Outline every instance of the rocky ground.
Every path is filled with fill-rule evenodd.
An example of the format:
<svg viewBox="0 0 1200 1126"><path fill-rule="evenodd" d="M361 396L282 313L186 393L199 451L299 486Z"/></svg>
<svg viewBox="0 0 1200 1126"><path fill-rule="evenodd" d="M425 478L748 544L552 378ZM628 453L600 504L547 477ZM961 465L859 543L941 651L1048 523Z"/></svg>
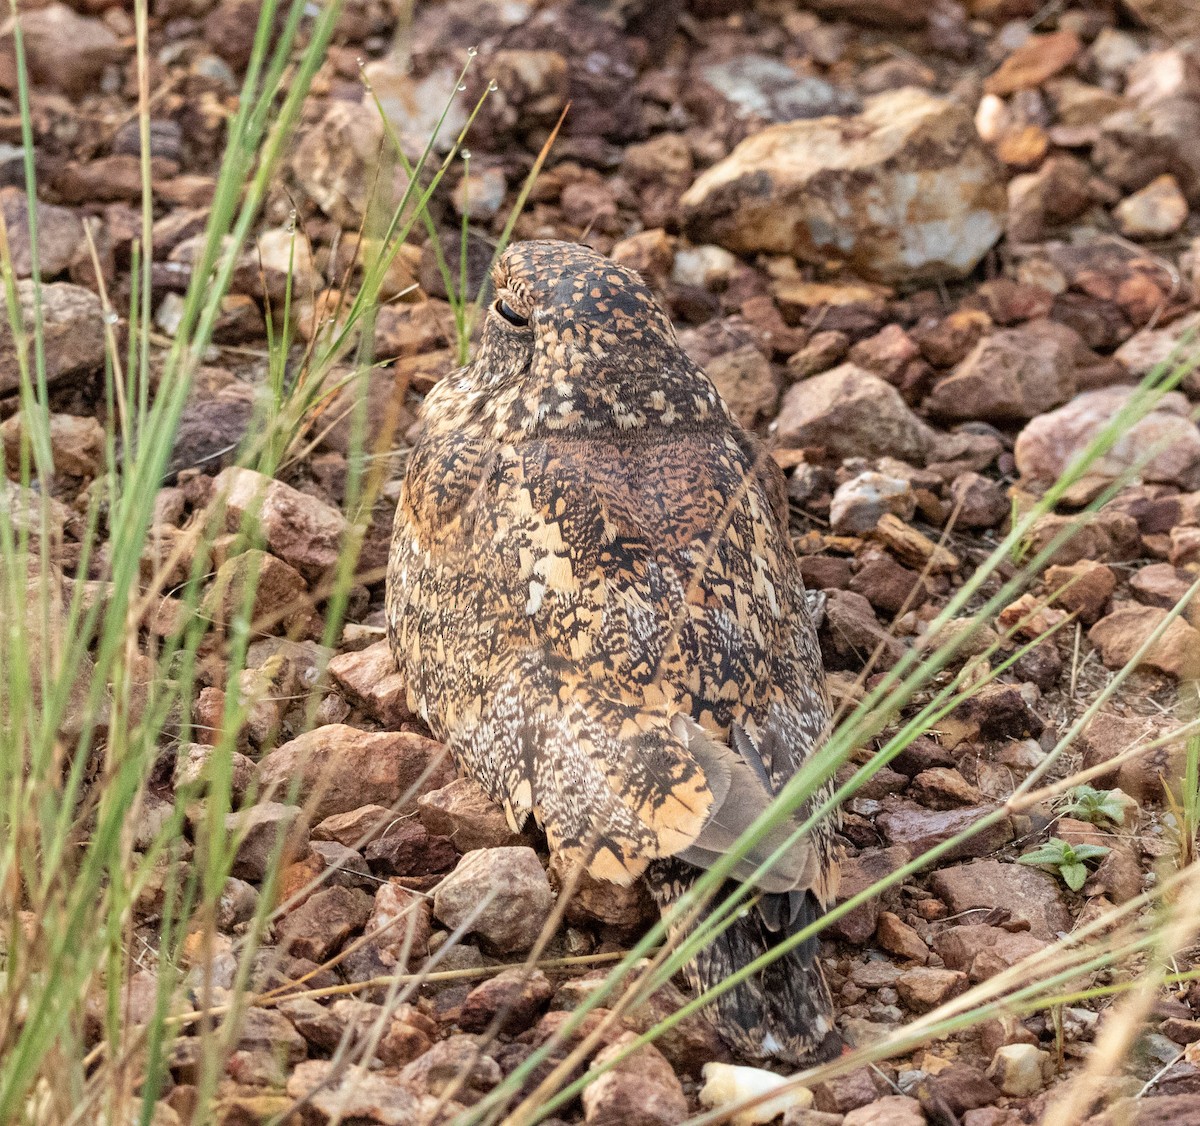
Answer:
<svg viewBox="0 0 1200 1126"><path fill-rule="evenodd" d="M171 547L225 485L231 530L258 481L230 464L266 378L266 318L275 309L298 215L296 328L303 342L359 276L361 222L383 133L364 75L407 143L424 142L471 46L479 48L457 116L496 82L470 135L470 183L457 163L434 206L450 248L464 198L471 212L470 268L479 275L524 178L566 103L572 106L514 235L581 240L642 271L743 423L768 435L787 474L806 582L827 595L821 638L836 698L850 698L868 655L893 665L1023 512L1200 319L1200 37L1200 18L1188 1L810 0L419 4L410 27L386 0L350 0L279 187L224 306L213 353L191 395L158 509L157 542ZM456 779L411 713L382 639L382 563L398 481L386 482L327 684L314 688L324 607L297 612L338 559L349 439L338 425L270 487L262 515L267 550L223 559L214 586L261 571L255 614L278 624L252 644L242 689L262 696L239 739L234 791L300 779L299 806L266 799L230 819L247 833L222 909L216 985L233 982L233 943L253 911L276 832L289 833L280 899L327 874L281 921L252 980L258 989L312 972L309 987L372 980L438 949L488 888L497 896L440 968L468 970L518 959L552 910L558 875L540 840L516 836L471 783ZM1034 550L1147 450L1149 464L1060 549L1027 596L986 624L1030 642L1075 614L967 707L884 768L844 811L843 898L992 810L1030 773L1200 574L1200 377L1190 377L1129 433L1030 535ZM1132 798L1123 823L1082 821L1048 805L1002 819L943 862L837 922L824 953L849 1040L870 1042L1150 887L1177 854L1162 781L1180 775L1177 746L1119 766L1097 782ZM79 500L101 468L105 320L82 224L89 223L113 306L127 308L140 187L132 17L122 4L21 4L31 71L56 494L66 576L103 581L103 558L78 575ZM151 18L155 334L165 348L177 323L258 11L253 0L160 0ZM1000 1021L817 1087L812 1108L789 1111L791 1126L1036 1123L1050 1095L1079 1065L1104 1018L1100 1004ZM372 1072L357 1074L353 1122L409 1123L447 1086L500 1006L512 1004L501 1035L475 1063L458 1102L477 1100L549 1035L603 967L480 976L425 987L387 1022ZM320 1081L346 1027L371 1025L384 989L251 1010L220 1090L220 1122L263 1122ZM454 366L453 315L421 227L390 270L376 327L372 418L391 400L411 425L421 392ZM695 1023L617 1070L561 1115L569 1121L671 1123L696 1110L701 1065L724 1054L704 1024ZM1175 622L1067 758L1091 766L1169 728L1200 665L1200 609ZM1125 1074L1110 1077L1109 1095L1138 1094L1143 1122L1199 1122L1200 989L1163 993ZM548 957L623 950L652 916L645 894L587 885L573 901ZM32 270L18 119L11 92L0 100L0 201L19 273ZM174 801L195 799L211 747L164 742L161 770L138 831L150 832ZM1109 848L1077 893L1051 872L1014 862L1048 837ZM195 1097L195 1040L176 1044L162 1121L190 1120ZM0 428L11 463L21 434L13 340L0 335ZM225 700L215 671L194 704L197 738L216 741ZM131 1019L153 1004L153 963L132 980ZM13 91L11 30L0 43L0 89ZM168 634L177 620L169 597L146 631ZM158 931L153 895L138 920L148 943ZM417 925L363 940L408 910ZM668 988L648 1008L661 1014L681 1002ZM303 1114L325 1122L329 1107L317 1094Z"/></svg>

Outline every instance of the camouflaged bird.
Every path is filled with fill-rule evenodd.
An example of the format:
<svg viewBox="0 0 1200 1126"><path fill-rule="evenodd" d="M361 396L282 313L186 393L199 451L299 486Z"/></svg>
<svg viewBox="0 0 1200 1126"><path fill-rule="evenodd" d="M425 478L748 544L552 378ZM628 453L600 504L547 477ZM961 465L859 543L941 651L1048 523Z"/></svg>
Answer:
<svg viewBox="0 0 1200 1126"><path fill-rule="evenodd" d="M756 439L737 425L711 382L682 351L669 320L636 274L583 247L551 241L516 244L501 257L478 356L428 394L397 512L388 578L388 634L414 708L518 828L533 814L552 848L596 877L625 885L642 875L664 910L753 823L822 739L830 717L819 650L788 531L783 476ZM795 1064L837 1051L829 996L811 939L720 998L708 1011L728 1044L745 1057ZM713 986L830 907L838 884L831 825L826 820L759 878L756 903L703 950L686 970L694 989ZM747 879L799 821L770 832L733 873Z"/></svg>

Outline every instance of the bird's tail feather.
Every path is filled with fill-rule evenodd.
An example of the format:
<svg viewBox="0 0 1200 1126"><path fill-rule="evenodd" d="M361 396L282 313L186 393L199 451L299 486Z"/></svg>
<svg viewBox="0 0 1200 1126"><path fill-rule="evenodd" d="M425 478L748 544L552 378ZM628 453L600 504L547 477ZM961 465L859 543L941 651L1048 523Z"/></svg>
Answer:
<svg viewBox="0 0 1200 1126"><path fill-rule="evenodd" d="M811 937L719 997L703 1011L735 1054L746 1060L795 1068L835 1058L843 1045L834 1027L830 994L817 954L818 940ZM683 968L691 988L699 995L770 950L819 916L823 910L810 892L802 902L773 902L789 896L766 896L765 912L756 905L744 910ZM688 887L698 873L675 861L657 862L658 870L650 882L664 911ZM725 892L734 891L733 885L726 885Z"/></svg>

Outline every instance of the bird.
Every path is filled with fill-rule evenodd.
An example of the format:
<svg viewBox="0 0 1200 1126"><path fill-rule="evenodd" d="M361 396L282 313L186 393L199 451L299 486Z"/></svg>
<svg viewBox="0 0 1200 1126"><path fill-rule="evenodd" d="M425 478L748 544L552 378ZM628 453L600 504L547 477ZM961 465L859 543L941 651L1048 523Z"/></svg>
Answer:
<svg viewBox="0 0 1200 1126"><path fill-rule="evenodd" d="M817 635L789 533L785 478L756 435L738 425L713 383L682 349L670 319L639 274L581 245L540 239L511 244L493 266L493 291L474 358L427 394L397 505L386 581L387 636L412 709L449 748L459 768L503 807L514 831L533 818L563 863L622 886L643 878L664 915L723 856L823 742L831 715ZM823 816L765 872L754 873L829 793L828 783L733 868L723 892L753 880L750 902L683 969L690 988L703 992L807 926L833 906L838 882L835 816ZM747 1060L788 1067L828 1059L843 1050L813 935L703 1008L732 1052Z"/></svg>

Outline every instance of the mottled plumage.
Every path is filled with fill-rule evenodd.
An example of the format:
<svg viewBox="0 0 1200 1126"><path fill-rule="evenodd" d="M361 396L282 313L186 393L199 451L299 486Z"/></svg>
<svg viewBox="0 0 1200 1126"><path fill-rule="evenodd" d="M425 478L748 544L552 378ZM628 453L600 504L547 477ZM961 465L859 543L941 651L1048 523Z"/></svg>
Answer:
<svg viewBox="0 0 1200 1126"><path fill-rule="evenodd" d="M469 774L504 806L515 826L534 814L553 848L597 877L624 884L644 874L661 906L668 906L755 818L821 739L829 718L820 654L788 532L782 476L754 437L738 428L711 382L682 351L667 317L635 274L584 248L557 242L529 242L509 248L495 271L496 296L476 359L430 392L398 509L388 579L388 632L413 705ZM711 1014L728 1042L745 1056L797 1062L830 1049L830 1000L810 942L722 998ZM828 908L837 889L831 825L822 824L762 878L758 903L705 949L688 970L697 989L713 984ZM737 872L747 877L795 825L783 826L759 845Z"/></svg>

